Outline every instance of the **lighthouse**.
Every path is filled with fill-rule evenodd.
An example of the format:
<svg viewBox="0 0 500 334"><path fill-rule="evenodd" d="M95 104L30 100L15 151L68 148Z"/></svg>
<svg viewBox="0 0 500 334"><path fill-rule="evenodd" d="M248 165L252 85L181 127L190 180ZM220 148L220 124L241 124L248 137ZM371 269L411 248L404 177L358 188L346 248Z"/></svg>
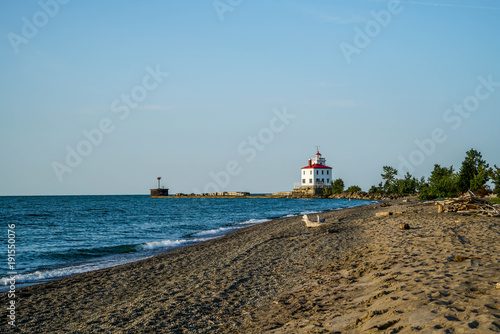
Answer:
<svg viewBox="0 0 500 334"><path fill-rule="evenodd" d="M332 168L326 165L326 159L322 157L322 156L318 148L316 155L312 158L308 160L308 165L302 168L301 169L301 177L300 188L321 188L329 185L332 178Z"/></svg>
<svg viewBox="0 0 500 334"><path fill-rule="evenodd" d="M150 189L150 197L153 198L157 198L168 197L168 193L169 189L162 188L161 185L161 177L157 177L158 184L158 188L156 189Z"/></svg>

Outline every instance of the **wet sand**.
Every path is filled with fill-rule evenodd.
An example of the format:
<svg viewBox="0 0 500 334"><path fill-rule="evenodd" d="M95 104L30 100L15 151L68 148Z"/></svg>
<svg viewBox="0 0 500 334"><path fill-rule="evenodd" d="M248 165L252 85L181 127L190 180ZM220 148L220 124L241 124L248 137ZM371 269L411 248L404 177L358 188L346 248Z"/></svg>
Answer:
<svg viewBox="0 0 500 334"><path fill-rule="evenodd" d="M323 213L319 216L326 219L324 227L306 228L300 217L278 219L243 229L222 237L141 261L88 273L19 290L16 294L16 324L19 332L34 333L149 333L154 332L177 333L368 333L469 333L500 332L500 290L494 287L500 280L500 218L462 216L455 213L439 213L433 204L395 204L381 209L380 204ZM10 332L6 320L7 295L0 296L2 332ZM376 212L403 212L385 217L375 217ZM402 222L409 223L411 230L399 230L397 225Z"/></svg>

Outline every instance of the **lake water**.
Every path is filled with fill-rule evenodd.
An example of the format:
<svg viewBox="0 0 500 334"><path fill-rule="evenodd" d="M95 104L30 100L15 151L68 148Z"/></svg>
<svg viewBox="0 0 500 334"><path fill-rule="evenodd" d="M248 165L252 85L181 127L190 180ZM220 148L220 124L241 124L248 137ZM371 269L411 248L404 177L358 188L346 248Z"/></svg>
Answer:
<svg viewBox="0 0 500 334"><path fill-rule="evenodd" d="M40 196L0 197L0 218L4 243L1 253L5 255L4 265L0 265L0 291L7 291L6 284L9 272L7 248L9 223L14 225L16 283L18 287L35 284L70 275L86 272L142 259L180 247L218 237L240 228L277 218L368 204L373 201L333 199L281 199L261 198L251 199L183 198L153 199L143 195L125 195L121 196Z"/></svg>

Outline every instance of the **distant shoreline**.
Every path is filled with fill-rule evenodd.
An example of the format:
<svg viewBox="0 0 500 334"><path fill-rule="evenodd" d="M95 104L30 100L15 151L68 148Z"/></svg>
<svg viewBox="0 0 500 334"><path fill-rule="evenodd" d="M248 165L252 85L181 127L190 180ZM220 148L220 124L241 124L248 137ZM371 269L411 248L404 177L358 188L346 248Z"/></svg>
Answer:
<svg viewBox="0 0 500 334"><path fill-rule="evenodd" d="M284 199L286 198L301 199L313 198L318 199L348 199L371 200L385 200L383 199L391 200L407 198L413 200L417 198L414 196L402 196L395 194L372 194L360 191L355 193L347 192L325 196L327 195L310 194L298 192L282 192L270 194L255 194L236 196L238 195L227 195L205 194L175 194L167 196L149 196L153 199L167 199L190 198L221 198L232 199L236 198L240 199L263 198L275 198Z"/></svg>

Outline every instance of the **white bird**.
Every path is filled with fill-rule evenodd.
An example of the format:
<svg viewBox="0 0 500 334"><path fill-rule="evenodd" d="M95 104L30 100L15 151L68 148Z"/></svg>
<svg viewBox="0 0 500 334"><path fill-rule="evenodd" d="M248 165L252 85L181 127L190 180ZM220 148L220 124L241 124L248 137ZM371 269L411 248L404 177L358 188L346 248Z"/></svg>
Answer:
<svg viewBox="0 0 500 334"><path fill-rule="evenodd" d="M303 221L304 221L307 227L317 227L322 225L322 223L318 222L314 222L310 221L308 217L306 216L308 215L304 215L303 217Z"/></svg>

